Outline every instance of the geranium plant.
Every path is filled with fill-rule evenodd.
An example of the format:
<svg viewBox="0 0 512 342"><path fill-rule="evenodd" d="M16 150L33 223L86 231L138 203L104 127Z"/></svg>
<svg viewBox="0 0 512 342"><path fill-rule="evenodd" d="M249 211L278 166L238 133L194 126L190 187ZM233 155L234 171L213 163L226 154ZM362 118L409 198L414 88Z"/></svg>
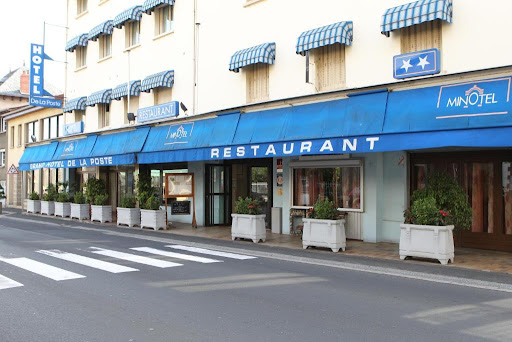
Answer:
<svg viewBox="0 0 512 342"><path fill-rule="evenodd" d="M237 214L248 215L257 215L260 213L259 206L257 200L247 197L245 198L239 197L237 201L235 203L235 213Z"/></svg>

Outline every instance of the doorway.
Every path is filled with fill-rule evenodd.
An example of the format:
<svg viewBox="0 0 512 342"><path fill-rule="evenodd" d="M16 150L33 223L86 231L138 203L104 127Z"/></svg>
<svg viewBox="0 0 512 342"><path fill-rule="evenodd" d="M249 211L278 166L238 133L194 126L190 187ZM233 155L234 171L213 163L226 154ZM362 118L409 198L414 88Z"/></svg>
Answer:
<svg viewBox="0 0 512 342"><path fill-rule="evenodd" d="M231 225L231 165L211 165L206 165L205 174L205 226L224 225Z"/></svg>

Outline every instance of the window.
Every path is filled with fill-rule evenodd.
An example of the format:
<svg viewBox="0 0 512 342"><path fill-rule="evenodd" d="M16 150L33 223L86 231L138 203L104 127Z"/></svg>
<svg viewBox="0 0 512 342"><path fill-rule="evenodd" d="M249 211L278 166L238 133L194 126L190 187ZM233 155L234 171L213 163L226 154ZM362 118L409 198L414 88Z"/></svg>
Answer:
<svg viewBox="0 0 512 342"><path fill-rule="evenodd" d="M400 29L401 49L401 53L406 53L424 50L434 48L441 49L442 39L442 24L441 20L435 20L422 23L423 24L414 25Z"/></svg>
<svg viewBox="0 0 512 342"><path fill-rule="evenodd" d="M101 35L99 38L99 54L100 52L99 58L102 59L111 56L112 35Z"/></svg>
<svg viewBox="0 0 512 342"><path fill-rule="evenodd" d="M174 17L173 12L174 6L165 6L158 8L155 12L156 16L155 17L155 35L157 36L168 32L172 32L174 29Z"/></svg>
<svg viewBox="0 0 512 342"><path fill-rule="evenodd" d="M22 144L22 126L20 123L18 126L17 132L18 130L17 134L18 132L17 146L21 146Z"/></svg>
<svg viewBox="0 0 512 342"><path fill-rule="evenodd" d="M76 69L78 69L86 66L87 60L87 49L88 48L80 46L75 49L76 58Z"/></svg>
<svg viewBox="0 0 512 342"><path fill-rule="evenodd" d="M3 167L5 166L5 149L1 149L0 152L0 166Z"/></svg>
<svg viewBox="0 0 512 342"><path fill-rule="evenodd" d="M98 106L98 128L102 128L107 127L110 125L110 104L102 104Z"/></svg>
<svg viewBox="0 0 512 342"><path fill-rule="evenodd" d="M10 147L13 148L14 146L15 137L14 136L15 130L14 126L11 126L10 133Z"/></svg>
<svg viewBox="0 0 512 342"><path fill-rule="evenodd" d="M140 22L138 21L132 21L126 24L126 48L131 47L136 45L139 44L140 40Z"/></svg>
<svg viewBox="0 0 512 342"><path fill-rule="evenodd" d="M75 118L75 122L84 122L85 120L85 111L79 110L75 110L74 112Z"/></svg>
<svg viewBox="0 0 512 342"><path fill-rule="evenodd" d="M293 167L293 201L292 205L295 207L312 207L318 199L328 199L334 202L337 208L349 211L360 211L362 208L362 188L361 184L362 174L361 176L362 168L358 161L347 161L352 164L333 166L317 167L299 166Z"/></svg>
<svg viewBox="0 0 512 342"><path fill-rule="evenodd" d="M43 139L51 139L63 136L64 122L64 116L62 115L59 115L43 119Z"/></svg>
<svg viewBox="0 0 512 342"><path fill-rule="evenodd" d="M249 65L243 69L246 74L246 97L247 103L259 102L269 99L269 64L259 63L257 64Z"/></svg>
<svg viewBox="0 0 512 342"><path fill-rule="evenodd" d="M7 129L7 120L3 117L1 118L0 119L0 132L4 133Z"/></svg>
<svg viewBox="0 0 512 342"><path fill-rule="evenodd" d="M87 0L77 0L77 15L79 15L87 11Z"/></svg>
<svg viewBox="0 0 512 342"><path fill-rule="evenodd" d="M27 123L25 142L28 143L35 142L39 140L38 135L39 137L39 124L38 120L33 122Z"/></svg>
<svg viewBox="0 0 512 342"><path fill-rule="evenodd" d="M315 84L318 91L324 91L338 89L345 86L345 46L341 44L333 44L314 49L312 52L315 69Z"/></svg>
<svg viewBox="0 0 512 342"><path fill-rule="evenodd" d="M153 89L154 102L155 106L157 104L161 104L166 103L172 101L172 88L164 87L158 87Z"/></svg>

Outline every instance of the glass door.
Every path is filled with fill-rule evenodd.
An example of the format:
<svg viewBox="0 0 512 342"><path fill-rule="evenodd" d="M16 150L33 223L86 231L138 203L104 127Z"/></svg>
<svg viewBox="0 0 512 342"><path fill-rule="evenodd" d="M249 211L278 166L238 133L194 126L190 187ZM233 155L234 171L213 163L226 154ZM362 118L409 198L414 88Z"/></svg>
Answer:
<svg viewBox="0 0 512 342"><path fill-rule="evenodd" d="M205 200L205 216L207 226L218 225L227 225L231 224L231 166L227 165L206 165Z"/></svg>

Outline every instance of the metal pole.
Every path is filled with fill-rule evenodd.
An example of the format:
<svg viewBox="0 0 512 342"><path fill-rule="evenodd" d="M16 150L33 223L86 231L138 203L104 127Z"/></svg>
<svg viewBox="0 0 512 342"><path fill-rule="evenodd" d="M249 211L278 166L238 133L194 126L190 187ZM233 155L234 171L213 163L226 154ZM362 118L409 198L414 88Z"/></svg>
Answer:
<svg viewBox="0 0 512 342"><path fill-rule="evenodd" d="M130 66L131 61L130 58L130 54L131 50L128 50L128 75L127 92L127 102L128 100L127 107L127 113L130 113L130 76Z"/></svg>
<svg viewBox="0 0 512 342"><path fill-rule="evenodd" d="M46 23L44 20L43 25L43 47L45 44L45 33Z"/></svg>

